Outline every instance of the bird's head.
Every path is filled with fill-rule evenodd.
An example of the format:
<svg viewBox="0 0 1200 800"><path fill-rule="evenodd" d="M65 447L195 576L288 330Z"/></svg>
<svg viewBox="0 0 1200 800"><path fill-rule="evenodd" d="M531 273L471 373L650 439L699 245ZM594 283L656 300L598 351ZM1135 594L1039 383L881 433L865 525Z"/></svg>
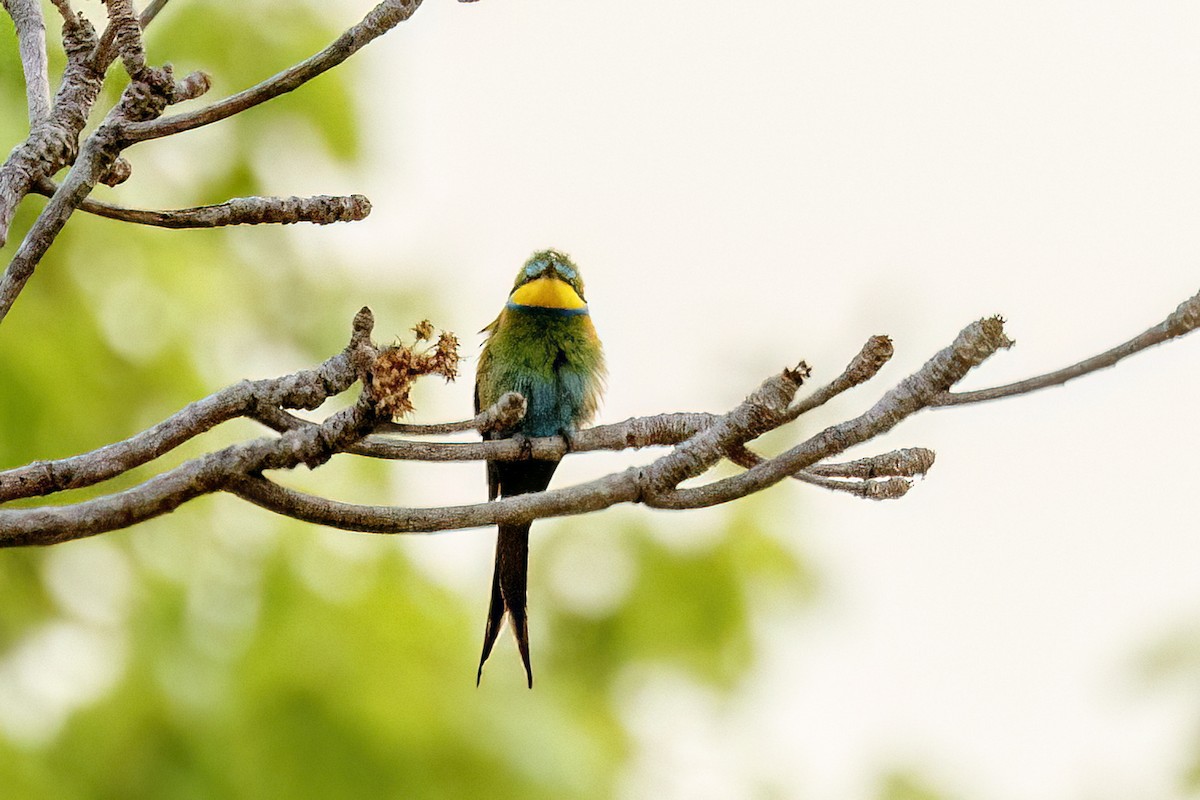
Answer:
<svg viewBox="0 0 1200 800"><path fill-rule="evenodd" d="M582 279L578 269L568 256L556 250L544 250L536 253L528 260L517 275L509 300L509 305L559 310L565 313L586 313L587 307Z"/></svg>

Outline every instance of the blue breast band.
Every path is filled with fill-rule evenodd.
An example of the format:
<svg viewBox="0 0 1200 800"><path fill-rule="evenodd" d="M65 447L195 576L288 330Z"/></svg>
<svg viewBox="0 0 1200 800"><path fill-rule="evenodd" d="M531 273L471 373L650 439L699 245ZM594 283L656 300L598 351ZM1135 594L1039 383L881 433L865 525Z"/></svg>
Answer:
<svg viewBox="0 0 1200 800"><path fill-rule="evenodd" d="M588 308L586 305L579 308L560 308L536 306L524 305L509 301L506 306L507 308L519 311L523 313L534 313L545 314L555 316L571 316L584 315L588 314Z"/></svg>

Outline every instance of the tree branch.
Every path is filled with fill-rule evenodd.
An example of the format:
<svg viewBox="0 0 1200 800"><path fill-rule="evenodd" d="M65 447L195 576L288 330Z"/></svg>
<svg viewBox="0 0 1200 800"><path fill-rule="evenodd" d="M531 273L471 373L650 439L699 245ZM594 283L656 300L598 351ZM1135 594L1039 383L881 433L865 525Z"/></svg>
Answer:
<svg viewBox="0 0 1200 800"><path fill-rule="evenodd" d="M378 423L378 415L370 391L365 389L356 404L332 415L319 425L232 446L189 461L128 490L108 496L69 505L16 510L0 509L0 546L45 545L126 527L171 511L190 499L222 489L232 477L271 469L286 469L302 464L313 468L367 433ZM157 427L157 437L148 433L77 458L74 463L59 463L82 479L94 477L112 460L144 461L157 439L173 446L200 432L197 418L213 424L239 400L248 405L257 400L251 385L244 382L210 403L202 403L183 411ZM348 369L361 380L377 352L369 340L374 317L365 308L355 317L351 341L346 350L314 371L267 382L263 395L287 402L316 403L341 384L349 385L346 374ZM11 485L21 487L29 484L12 480Z"/></svg>
<svg viewBox="0 0 1200 800"><path fill-rule="evenodd" d="M19 51L25 78L29 128L31 132L46 121L50 112L50 93L45 28L41 5L37 0L0 0L0 3L12 18L17 34Z"/></svg>
<svg viewBox="0 0 1200 800"><path fill-rule="evenodd" d="M824 430L777 456L766 458L750 451L746 443L797 418L796 409L809 409L874 375L892 351L887 337L873 337L836 379L800 400L794 399L808 368L789 369L767 380L743 402L726 414L662 414L579 431L569 438L509 439L471 443L441 443L400 440L374 433L380 430L437 433L510 425L524 414L524 399L512 394L470 421L434 426L398 425L383 418L384 395L371 384L383 352L370 343L370 312L366 308L356 317L351 345L316 369L267 381L244 382L194 404L140 435L84 455L0 472L0 501L49 493L110 478L152 458L224 420L240 415L257 419L281 432L278 437L252 440L189 461L124 492L65 506L0 510L0 546L47 544L126 526L167 512L202 494L224 490L279 514L348 530L388 533L410 533L528 522L536 518L587 513L621 503L640 502L656 508L687 509L723 503L757 492L790 476L807 483L869 499L898 499L912 487L909 478L927 473L935 461L932 450L909 448L842 463L818 463L887 431L907 417L927 407L997 350L1011 346L999 318L984 319L963 329L954 342L889 391L864 414ZM266 470L318 465L336 453L426 461L539 458L556 460L570 453L672 444L674 449L650 463L571 487L476 504L438 508L401 508L347 504L290 490L262 476ZM356 404L317 423L295 418L285 408L312 408L358 379L365 386ZM745 472L700 486L681 488L680 484L703 473L723 458L747 468ZM1196 297L1181 305L1164 325L1175 336L1197 327Z"/></svg>
<svg viewBox="0 0 1200 800"><path fill-rule="evenodd" d="M679 444L712 425L720 415L694 412L690 413L671 413L628 419L620 423L597 426L572 433L569 444L563 436L536 437L525 440L504 439L470 443L443 443L397 439L385 436L372 435L353 445L347 452L379 459L436 462L476 461L485 459L502 461L527 459L558 460L571 453L610 451ZM259 405L250 415L275 431L282 432L316 424L269 406ZM477 427L473 422L425 426L399 426L384 421L376 430L388 430L394 427L408 428L413 433L444 433L456 430L487 430L484 422ZM497 405L482 414L505 414L500 406L506 402L503 396Z"/></svg>
<svg viewBox="0 0 1200 800"><path fill-rule="evenodd" d="M325 50L259 85L195 113L160 119L167 105L199 96L209 88L208 76L197 72L176 83L169 67L148 67L141 33L166 2L155 0L136 18L131 0L106 0L109 23L101 40L84 17L72 13L69 0L54 0L64 20L64 46L68 53L68 68L54 106L45 120L0 166L0 247L4 244L16 207L30 191L49 192L50 177L66 165L74 164L64 183L50 194L50 200L0 278L0 323L4 318L70 215L78 208L122 220L165 227L210 227L238 224L351 221L365 218L371 206L365 197L239 198L217 205L162 213L127 209L86 200L98 182L116 185L129 177L131 168L119 153L136 142L167 135L223 119L292 90L347 59L364 46L411 16L421 0L384 0ZM118 105L106 116L105 123L81 146L77 143L110 61L119 55L132 81ZM3 0L5 7L15 9L35 0Z"/></svg>
<svg viewBox="0 0 1200 800"><path fill-rule="evenodd" d="M1045 388L1062 385L1069 381L1098 370L1110 367L1127 357L1148 348L1188 333L1200 325L1200 291L1182 303L1163 321L1124 343L1098 355L1061 369L1025 380L987 389L956 393L944 392L932 399L931 406L943 407L987 401L1031 392Z"/></svg>
<svg viewBox="0 0 1200 800"><path fill-rule="evenodd" d="M738 475L695 488L664 489L646 497L645 502L652 507L679 509L705 507L722 503L765 488L822 460L888 431L904 418L928 406L932 399L962 378L969 371L1000 349L1010 347L1012 343L1005 335L1001 318L993 317L974 323L963 330L952 344L933 357L919 370L890 391L868 411L857 418L831 427L778 457L768 460Z"/></svg>
<svg viewBox="0 0 1200 800"><path fill-rule="evenodd" d="M38 217L0 279L0 321L1 323L37 266L72 214L99 182L108 178L121 152L120 130L124 121L155 118L171 103L192 97L208 88L208 79L201 73L194 73L183 81L175 82L170 68L146 68L139 80L127 86L118 104L111 110L102 123L86 140L67 177ZM23 190L26 194L37 179L49 175L43 170L25 174Z"/></svg>
<svg viewBox="0 0 1200 800"><path fill-rule="evenodd" d="M907 478L926 474L932 467L935 457L933 451L923 448L908 448L840 464L817 464L791 475L794 479L831 490L845 492L861 498L877 500L896 499L905 495L912 485ZM733 463L748 469L763 463L766 459L744 447L730 450L729 457Z"/></svg>
<svg viewBox="0 0 1200 800"><path fill-rule="evenodd" d="M309 409L316 409L329 397L347 389L357 378L351 362L351 349L362 346L362 342L352 342L346 350L313 369L270 380L243 381L187 406L158 424L132 437L77 456L50 461L38 461L23 467L0 471L0 503L21 498L46 495L60 491L88 486L110 479L151 461L223 422L250 415L260 406Z"/></svg>
<svg viewBox="0 0 1200 800"><path fill-rule="evenodd" d="M119 153L109 115L110 119L105 121L88 139L63 183L52 197L28 232L0 279L0 323L4 319L41 260L66 223L68 218L91 191L115 161ZM31 176L25 188L27 192L32 180Z"/></svg>
<svg viewBox="0 0 1200 800"><path fill-rule="evenodd" d="M540 517L583 513L634 501L657 508L687 509L729 502L789 478L868 499L900 498L933 465L934 453L917 447L842 463L819 463L883 433L923 408L965 404L1021 394L1065 382L1200 327L1200 293L1161 323L1115 349L1052 373L992 389L955 393L950 389L997 350L1011 346L999 317L975 322L916 372L890 390L864 414L833 426L772 458L751 451L748 444L874 377L893 355L891 340L873 336L836 379L798 400L797 393L810 371L804 363L770 378L728 414L664 414L630 419L561 437L442 443L397 439L383 434L428 434L509 427L525 413L524 399L512 394L469 421L430 426L397 424L389 416L411 408L408 392L413 376L387 359L403 348L378 349L370 342L371 314L366 308L358 314L348 348L315 368L275 379L242 382L190 405L146 431L82 455L0 471L0 503L96 484L123 474L236 416L257 419L278 432L195 458L124 491L77 503L20 509L0 508L0 546L50 544L129 526L170 511L200 495L225 491L286 516L353 530L402 533L528 522ZM223 204L170 211L147 211L110 205L87 198L98 182L117 184L131 172L120 152L133 144L214 123L291 91L348 58L413 14L421 0L385 0L320 53L240 93L193 112L163 118L167 106L205 93L210 81L200 72L176 82L169 68L147 65L141 31L167 2L155 0L137 18L131 0L106 0L109 23L101 39L68 0L52 0L62 17L67 68L52 106L46 99L44 20L34 0L0 0L17 25L29 98L31 134L0 167L0 246L4 243L16 206L32 190L50 197L0 278L1 321L72 213L79 209L121 220L170 228L307 221L321 223L364 218L371 207L365 197L236 198ZM263 476L264 471L318 466L337 453L422 461L559 459L571 453L653 446L673 448L641 468L631 468L577 486L476 504L441 508L397 508L346 504L293 491ZM108 65L119 56L132 81L96 131L78 143ZM356 403L315 423L297 418L288 409L313 409L358 381L362 387ZM705 485L681 487L726 458L746 471ZM453 335L438 368L425 368L453 378L458 359ZM72 169L57 187L50 177L68 164Z"/></svg>
<svg viewBox="0 0 1200 800"><path fill-rule="evenodd" d="M147 68L146 57L142 35L142 26L133 9L132 0L104 0L107 7L109 23L93 58L103 59L107 54L104 50L105 43L110 42L115 45L116 53L122 60L126 71L130 78L135 81L143 80Z"/></svg>
<svg viewBox="0 0 1200 800"><path fill-rule="evenodd" d="M74 160L78 151L78 139L102 85L103 73L92 69L87 57L95 43L95 31L85 18L77 16L72 24L63 27L63 44L67 54L67 66L50 112L44 123L31 131L30 136L11 153L0 168L0 248L6 243L8 232L16 208L38 178L52 175Z"/></svg>
<svg viewBox="0 0 1200 800"><path fill-rule="evenodd" d="M356 194L350 196L278 197L248 197L234 198L219 204L172 210L147 210L128 208L86 198L78 205L78 210L114 220L150 226L176 229L207 228L238 225L312 223L322 225L366 219L371 210L371 203L364 195ZM51 198L59 187L52 181L43 178L34 185L33 191Z"/></svg>
<svg viewBox="0 0 1200 800"><path fill-rule="evenodd" d="M180 133L220 121L293 90L345 61L366 45L410 17L420 5L421 0L383 0L360 22L345 32L326 48L308 59L254 86L197 111L172 116L153 121L129 124L122 131L128 144Z"/></svg>

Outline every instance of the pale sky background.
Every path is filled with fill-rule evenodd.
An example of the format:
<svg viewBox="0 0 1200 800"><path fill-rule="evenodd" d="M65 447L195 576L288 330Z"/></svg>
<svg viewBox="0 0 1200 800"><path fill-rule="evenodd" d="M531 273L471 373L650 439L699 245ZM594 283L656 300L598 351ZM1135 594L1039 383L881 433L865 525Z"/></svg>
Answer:
<svg viewBox="0 0 1200 800"><path fill-rule="evenodd" d="M804 358L828 381L873 333L891 334L898 353L881 377L800 424L806 432L858 413L978 317L1003 312L1018 346L971 375L967 386L992 385L1054 369L1105 349L1152 325L1200 287L1200 5L1192 2L949 2L784 2L489 0L470 5L428 0L414 18L357 57L371 149L363 175L318 170L283 146L270 181L282 194L365 192L375 204L365 224L293 231L319 264L324 254L353 262L384 291L430 290L443 301L433 321L463 334L467 353L501 304L517 268L532 250L552 246L571 253L583 269L612 370L601 422L670 410L727 410L770 373ZM915 766L946 792L975 799L1171 798L1197 744L1200 691L1185 682L1155 687L1143 678L1139 659L1166 639L1200 626L1200 553L1196 509L1200 337L1169 344L1063 388L994 404L918 415L862 453L915 444L937 450L937 466L903 501L873 504L795 484L772 489L781 512L772 529L811 561L822 581L822 599L808 614L762 612L765 659L730 706L674 676L631 672L626 716L645 749L625 782L629 797L729 797L767 776L789 797L829 800L866 796L882 769ZM429 572L484 602L493 538L481 533L434 537L408 547ZM482 487L476 465L398 484L395 503L478 501ZM459 418L470 405L470 381L426 391L431 417ZM652 455L574 458L559 472L558 486ZM680 541L722 524L721 510L663 517ZM348 26L370 5L342 0L323 5ZM405 329L414 320L380 320L380 331Z"/></svg>

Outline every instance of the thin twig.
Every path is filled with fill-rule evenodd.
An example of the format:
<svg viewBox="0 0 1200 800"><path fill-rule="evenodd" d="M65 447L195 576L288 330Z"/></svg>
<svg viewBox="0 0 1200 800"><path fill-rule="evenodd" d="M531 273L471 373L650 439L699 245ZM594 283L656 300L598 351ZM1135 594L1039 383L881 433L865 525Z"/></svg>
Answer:
<svg viewBox="0 0 1200 800"><path fill-rule="evenodd" d="M427 424L398 423L394 421L384 421L376 428L375 433L421 435L439 435L471 431L483 433L493 430L501 430L513 427L524 418L527 407L526 399L516 392L508 392L501 396L499 400L491 407L483 410L470 420L447 423Z"/></svg>
<svg viewBox="0 0 1200 800"><path fill-rule="evenodd" d="M241 382L187 406L156 425L129 438L80 455L49 461L37 461L28 465L0 472L0 503L25 497L44 496L55 492L87 486L110 479L159 457L219 424L235 418L250 415L257 406L313 409L330 396L346 390L356 378L347 350L311 370L304 370L281 378Z"/></svg>
<svg viewBox="0 0 1200 800"><path fill-rule="evenodd" d="M878 501L903 498L912 487L911 481L901 477L861 480L839 480L822 477L805 470L793 475L797 480L836 492L846 493L859 498Z"/></svg>
<svg viewBox="0 0 1200 800"><path fill-rule="evenodd" d="M794 419L826 403L838 395L874 377L878 372L891 358L894 353L894 348L889 336L872 336L841 374L832 382L821 387L811 395L795 402L789 408L787 414L789 419Z"/></svg>
<svg viewBox="0 0 1200 800"><path fill-rule="evenodd" d="M171 135L220 121L293 90L326 71L342 63L363 47L410 17L420 5L421 0L383 0L364 19L344 33L324 50L262 82L239 93L201 109L156 120L129 124L124 129L125 138L131 143Z"/></svg>
<svg viewBox="0 0 1200 800"><path fill-rule="evenodd" d="M905 478L926 474L934 462L934 452L923 448L910 448L841 464L817 464L793 474L792 478L799 481L873 500L898 499L906 494L912 483ZM731 461L748 470L768 460L744 447L732 449L728 455Z"/></svg>
<svg viewBox="0 0 1200 800"><path fill-rule="evenodd" d="M1148 329L1137 336L1105 352L1062 369L1024 380L992 388L963 392L943 392L932 400L930 405L936 407L947 407L987 401L1027 393L1063 384L1078 377L1112 366L1127 357L1145 349L1186 334L1200 326L1200 292L1181 304L1162 322Z"/></svg>
<svg viewBox="0 0 1200 800"><path fill-rule="evenodd" d="M48 119L50 111L50 90L48 74L45 24L41 5L38 0L0 0L0 3L12 18L17 33L19 53L25 78L29 126L31 132Z"/></svg>
<svg viewBox="0 0 1200 800"><path fill-rule="evenodd" d="M47 120L11 152L0 168L0 248L6 243L9 229L17 207L37 179L53 174L74 161L79 148L78 139L102 86L103 74L92 69L87 57L95 43L95 32L85 18L77 17L74 24L65 24L63 30L63 44L67 54L67 66Z"/></svg>
<svg viewBox="0 0 1200 800"><path fill-rule="evenodd" d="M906 417L928 406L933 398L964 377L968 371L1002 348L1010 347L1012 343L1004 334L1002 319L992 317L972 324L961 332L954 343L937 354L920 369L891 390L869 410L857 418L831 427L781 455L764 462L741 474L698 487L668 489L648 494L643 500L653 507L679 509L712 506L763 489L799 471L889 430Z"/></svg>
<svg viewBox="0 0 1200 800"><path fill-rule="evenodd" d="M925 475L931 470L935 460L935 453L928 448L905 448L874 456L843 463L825 463L815 464L805 470L812 475L834 478L850 478L864 480L882 477L913 477Z"/></svg>
<svg viewBox="0 0 1200 800"><path fill-rule="evenodd" d="M0 279L0 323L4 319L23 288L72 213L86 197L117 158L119 152L111 126L107 122L89 137L62 185L50 200L26 235Z"/></svg>
<svg viewBox="0 0 1200 800"><path fill-rule="evenodd" d="M111 24L105 30L91 56L91 62L102 71L106 70L119 53L114 47L118 27ZM137 21L140 28L143 32L166 5L169 0L153 0L138 16Z"/></svg>
<svg viewBox="0 0 1200 800"><path fill-rule="evenodd" d="M291 468L300 464L318 465L368 430L375 422L370 405L361 402L335 414L315 428L294 431L277 438L265 438L231 446L190 461L123 492L69 505L13 510L0 509L0 547L53 544L127 527L171 511L192 498L223 489L234 477L272 468Z"/></svg>
<svg viewBox="0 0 1200 800"><path fill-rule="evenodd" d="M626 450L654 446L673 446L685 441L713 425L721 415L693 412L689 413L671 413L628 419L622 422L588 428L572 433L569 443L563 436L535 437L523 441L511 438L469 443L412 441L376 435L368 436L347 450L353 454L380 459L437 462L492 460L500 461L528 459L559 460L570 453ZM250 412L251 416L276 431L283 432L317 424L261 403ZM449 432L437 426L427 426L437 433ZM375 430L386 430L390 424L386 423Z"/></svg>
<svg viewBox="0 0 1200 800"><path fill-rule="evenodd" d="M89 198L80 203L78 210L111 219L143 225L175 229L187 229L259 224L288 224L306 222L322 225L366 219L371 210L370 201L363 195L356 194L351 196L278 197L250 197L234 198L219 204L172 210L152 210L134 209L106 203ZM58 187L53 181L42 179L32 189L43 196L53 196Z"/></svg>

